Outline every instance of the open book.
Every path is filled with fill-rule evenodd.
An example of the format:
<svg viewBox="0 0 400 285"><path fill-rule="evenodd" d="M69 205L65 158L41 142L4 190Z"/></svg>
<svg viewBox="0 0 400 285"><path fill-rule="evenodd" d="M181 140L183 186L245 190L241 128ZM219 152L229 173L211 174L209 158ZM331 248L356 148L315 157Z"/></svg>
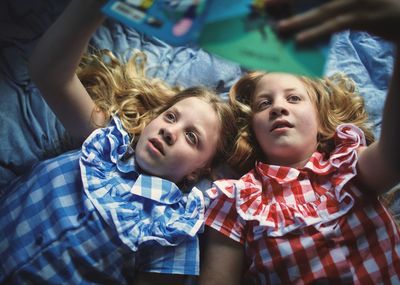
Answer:
<svg viewBox="0 0 400 285"><path fill-rule="evenodd" d="M190 44L195 44L210 52L239 63L246 68L286 72L315 76L322 76L326 57L328 42L319 43L311 47L303 48L298 48L290 38L284 39L277 34L274 28L276 21L283 17L306 10L327 0L292 0L293 4L273 10L266 8L263 0L110 0L103 8L104 13L139 31L151 36L154 36L174 46Z"/></svg>

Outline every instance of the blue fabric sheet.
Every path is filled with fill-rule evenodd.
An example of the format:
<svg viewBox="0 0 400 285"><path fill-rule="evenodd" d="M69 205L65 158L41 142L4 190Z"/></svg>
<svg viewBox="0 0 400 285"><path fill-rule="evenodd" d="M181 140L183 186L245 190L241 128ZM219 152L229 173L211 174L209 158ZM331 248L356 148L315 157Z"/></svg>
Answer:
<svg viewBox="0 0 400 285"><path fill-rule="evenodd" d="M59 141L64 131L62 127L55 118L53 114L45 104L38 91L31 82L28 75L27 64L30 54L38 38L54 20L61 11L67 2L63 1L0 1L0 8L0 138L0 189L11 179L20 174L36 161L51 156L51 152L58 152Z"/></svg>
<svg viewBox="0 0 400 285"><path fill-rule="evenodd" d="M364 32L358 32L346 31L335 35L332 39L328 59L326 65L326 75L330 75L336 72L343 72L352 78L356 83L360 94L364 97L371 122L374 127L375 137L379 137L381 126L381 120L382 110L393 68L394 54L394 46L390 43Z"/></svg>

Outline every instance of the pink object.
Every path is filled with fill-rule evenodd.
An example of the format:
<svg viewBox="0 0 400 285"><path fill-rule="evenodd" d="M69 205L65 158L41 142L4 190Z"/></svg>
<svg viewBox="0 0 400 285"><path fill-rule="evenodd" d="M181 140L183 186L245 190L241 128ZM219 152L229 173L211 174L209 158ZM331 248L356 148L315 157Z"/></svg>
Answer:
<svg viewBox="0 0 400 285"><path fill-rule="evenodd" d="M184 18L180 21L174 26L172 31L175 36L181 36L187 33L191 27L193 23L194 22L190 19L188 18Z"/></svg>

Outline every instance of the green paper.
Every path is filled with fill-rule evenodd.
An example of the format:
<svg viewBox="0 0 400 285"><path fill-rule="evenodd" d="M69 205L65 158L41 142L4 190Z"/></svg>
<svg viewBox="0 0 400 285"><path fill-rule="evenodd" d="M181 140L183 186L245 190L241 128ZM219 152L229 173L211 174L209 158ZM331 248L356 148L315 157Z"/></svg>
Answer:
<svg viewBox="0 0 400 285"><path fill-rule="evenodd" d="M318 46L298 49L292 40L283 40L278 37L268 24L268 19L260 17L251 19L249 15L241 17L233 18L223 21L206 24L203 29L200 36L199 43L201 47L208 51L219 55L227 59L233 60L250 69L292 73L310 76L322 76L326 59L324 47Z"/></svg>

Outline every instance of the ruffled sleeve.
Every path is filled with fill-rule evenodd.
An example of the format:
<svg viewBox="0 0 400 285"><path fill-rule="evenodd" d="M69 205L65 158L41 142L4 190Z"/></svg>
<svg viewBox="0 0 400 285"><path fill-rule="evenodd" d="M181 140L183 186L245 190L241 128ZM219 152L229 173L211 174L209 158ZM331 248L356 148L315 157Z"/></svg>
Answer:
<svg viewBox="0 0 400 285"><path fill-rule="evenodd" d="M300 169L257 163L255 169L236 181L228 187L223 185L215 188L214 196L223 195L230 196L234 193L237 212L244 221L257 221L262 228L262 232L270 236L281 236L308 226L312 226L321 231L335 225L338 218L346 214L354 206L354 198L349 190L351 186L350 180L356 175L357 149L366 144L363 132L354 125L345 124L338 127L335 137L336 147L329 159L325 159L321 153L314 153L304 168Z"/></svg>
<svg viewBox="0 0 400 285"><path fill-rule="evenodd" d="M234 240L243 244L246 238L245 223L238 214L236 207L235 192L234 184L237 180L226 179L215 181L212 188L206 191L206 194L212 199L206 213L206 225L216 230L222 234Z"/></svg>
<svg viewBox="0 0 400 285"><path fill-rule="evenodd" d="M123 159L130 142L129 136L123 128L119 118L113 117L110 126L94 131L83 144L80 165L84 190L86 194L109 226L116 230L121 240L135 252L140 244L150 241L155 241L165 246L174 246L189 238L194 236L203 228L204 218L204 197L200 190L194 189L188 194L183 194L173 182L160 178L141 174L136 167L134 158Z"/></svg>

